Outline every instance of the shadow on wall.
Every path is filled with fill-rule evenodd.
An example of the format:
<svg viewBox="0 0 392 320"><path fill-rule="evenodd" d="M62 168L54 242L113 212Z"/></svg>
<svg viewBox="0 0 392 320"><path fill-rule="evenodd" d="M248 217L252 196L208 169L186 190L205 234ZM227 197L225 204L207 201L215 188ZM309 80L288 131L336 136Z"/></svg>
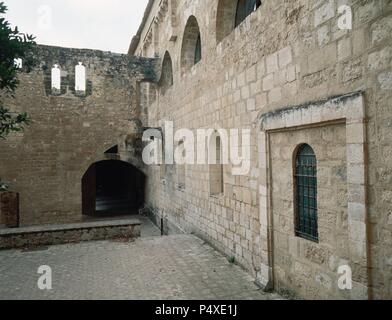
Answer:
<svg viewBox="0 0 392 320"><path fill-rule="evenodd" d="M118 160L107 160L93 163L82 178L82 193L83 215L92 216L109 216L132 215L138 214L139 209L144 205L145 183L145 174L129 163Z"/></svg>

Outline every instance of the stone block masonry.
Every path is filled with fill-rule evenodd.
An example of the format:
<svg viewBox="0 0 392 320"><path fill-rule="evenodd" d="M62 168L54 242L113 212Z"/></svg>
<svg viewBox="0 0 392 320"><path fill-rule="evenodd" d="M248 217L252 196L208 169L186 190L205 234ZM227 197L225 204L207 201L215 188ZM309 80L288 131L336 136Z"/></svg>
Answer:
<svg viewBox="0 0 392 320"><path fill-rule="evenodd" d="M81 182L84 174L93 163L105 159L104 152L117 145L120 159L129 163L142 170L143 164L141 160L141 136L143 129L143 124L140 120L144 111L140 109L140 82L145 81L153 81L155 76L155 60L92 50L84 50L45 46L40 46L37 54L38 66L29 73L22 71L19 75L20 84L15 99L7 102L13 110L27 112L33 121L24 133L11 135L7 140L0 143L0 176L11 183L12 189L20 193L20 216L22 225L30 225L77 222L82 220L82 189ZM75 93L75 67L80 61L86 69L86 93L82 95ZM51 89L51 68L57 64L61 72L61 91L57 94L53 94Z"/></svg>
<svg viewBox="0 0 392 320"><path fill-rule="evenodd" d="M391 184L392 170L390 101L392 97L391 82L391 35L392 7L390 1L336 1L266 0L235 29L235 1L222 0L206 1L152 1L138 35L132 43L130 54L146 57L171 56L173 85L164 90L158 85L149 87L148 92L155 98L143 101L148 112L149 127L162 127L165 121L172 120L177 128L187 128L193 131L201 128L252 129L250 174L240 177L231 176L231 165L224 167L224 193L219 196L210 196L211 176L210 166L186 166L185 188L177 190L177 168L163 171L157 166L148 169L147 201L153 212L163 213L167 220L184 230L195 233L246 267L260 283L284 291L289 291L303 298L374 299L392 298L392 271L390 267L392 230L390 219L392 200ZM318 167L319 244L296 236L294 225L295 217L293 193L293 156L298 146L306 142L313 145L320 163ZM184 72L181 60L187 22L196 19L200 31L202 60ZM346 97L362 91L363 106L331 119L336 107L333 97ZM260 118L267 114L287 111L287 117L276 118L276 133L272 130L267 141L260 136ZM347 292L338 288L338 267L347 263L352 267L354 290ZM339 7L343 4L349 5L354 20L352 30L339 30ZM175 11L166 10L166 5ZM315 103L320 107L310 108Z"/></svg>
<svg viewBox="0 0 392 320"><path fill-rule="evenodd" d="M19 227L20 218L19 213L19 194L11 192L0 192L0 225L4 225L10 228L15 228Z"/></svg>
<svg viewBox="0 0 392 320"><path fill-rule="evenodd" d="M311 299L392 299L392 212L391 88L392 58L392 2L387 0L351 1L323 0L267 0L235 28L236 7L233 0L190 1L170 0L151 0L138 33L132 42L128 56L87 50L41 47L39 55L42 64L31 73L20 75L21 84L15 100L10 101L15 111L28 111L34 122L23 134L13 135L0 145L0 176L10 182L21 198L21 223L30 224L78 221L81 217L81 178L92 163L102 160L104 151L117 145L119 150L115 156L139 169L146 177L145 200L158 222L163 215L169 232L177 229L196 234L245 267L261 285ZM164 166L144 166L141 160L141 137L143 128L163 128L166 121L173 121L175 129L251 129L251 169L246 176L233 176L231 165L224 165L219 172L219 194L215 194L216 169L208 165ZM299 208L296 200L294 175L296 150L305 143L314 149L317 162L317 209L318 238L311 241L298 234L296 227ZM86 90L83 95L74 90L74 68L80 61L86 69ZM339 30L339 5L349 5L354 18L351 30ZM338 270L347 264L352 270L353 290L342 290L338 285ZM49 73L54 64L60 65L62 84L54 96L49 83Z"/></svg>
<svg viewBox="0 0 392 320"><path fill-rule="evenodd" d="M24 248L31 249L37 248L44 246L84 242L89 241L124 239L132 240L141 236L141 222L137 219L129 219L127 220L96 222L50 226L34 227L28 227L16 229L5 230L0 230L0 250Z"/></svg>

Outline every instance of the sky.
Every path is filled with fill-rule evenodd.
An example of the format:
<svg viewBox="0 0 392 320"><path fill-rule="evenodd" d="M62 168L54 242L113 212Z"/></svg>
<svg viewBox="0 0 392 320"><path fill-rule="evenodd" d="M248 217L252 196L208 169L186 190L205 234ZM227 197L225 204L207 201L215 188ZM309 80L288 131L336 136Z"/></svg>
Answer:
<svg viewBox="0 0 392 320"><path fill-rule="evenodd" d="M9 9L6 15L7 20L14 26L18 26L20 32L36 35L36 40L39 44L43 44L67 47L95 49L120 53L127 53L133 35L135 35L142 19L148 0L3 0Z"/></svg>

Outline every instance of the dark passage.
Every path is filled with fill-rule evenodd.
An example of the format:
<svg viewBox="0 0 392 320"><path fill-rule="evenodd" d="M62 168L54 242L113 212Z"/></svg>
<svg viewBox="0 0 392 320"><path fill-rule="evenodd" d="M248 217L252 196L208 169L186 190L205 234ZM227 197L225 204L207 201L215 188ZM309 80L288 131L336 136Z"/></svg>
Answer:
<svg viewBox="0 0 392 320"><path fill-rule="evenodd" d="M91 166L83 178L82 182L83 204L83 215L107 216L130 215L137 214L139 209L144 203L144 195L145 177L143 173L133 166L125 162L112 160L99 162Z"/></svg>

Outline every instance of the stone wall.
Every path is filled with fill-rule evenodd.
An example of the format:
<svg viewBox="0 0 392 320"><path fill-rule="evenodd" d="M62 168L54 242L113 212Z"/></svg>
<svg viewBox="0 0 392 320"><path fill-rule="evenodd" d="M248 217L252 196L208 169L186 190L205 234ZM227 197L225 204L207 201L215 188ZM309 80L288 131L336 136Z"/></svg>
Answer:
<svg viewBox="0 0 392 320"><path fill-rule="evenodd" d="M43 246L49 246L90 241L102 241L106 240L115 241L132 241L141 236L141 222L137 219L130 220L93 222L86 223L49 226L29 227L24 228L0 230L0 250L11 250L20 249L33 250Z"/></svg>
<svg viewBox="0 0 392 320"><path fill-rule="evenodd" d="M337 268L341 265L349 264L348 231L347 191L346 132L344 124L299 130L292 130L271 134L271 171L273 184L272 197L272 206L274 226L274 249L275 283L278 291L290 289L300 296L310 295L328 298L344 297L345 292L339 290L337 286L339 276ZM314 150L317 158L319 243L314 243L296 236L296 232L293 218L295 214L294 205L296 201L294 197L294 168L293 161L297 147L304 143L310 145Z"/></svg>
<svg viewBox="0 0 392 320"><path fill-rule="evenodd" d="M247 176L232 176L230 166L225 166L224 196L211 198L209 190L209 166L187 166L185 189L177 187L175 165L163 178L159 167L150 168L148 198L152 211L166 215L169 222L199 235L246 267L260 282L273 268L276 286L294 290L299 296L307 298L345 297L345 293L337 292L336 269L328 269L326 260L320 263L310 261L315 257L322 257L326 247L331 256L347 256L349 261L357 261L359 270L354 270L358 291L350 298L391 298L392 218L391 114L389 108L392 95L392 2L387 0L307 1L267 0L235 30L222 30L231 24L220 19L232 18L232 13L222 8L225 0L175 1L176 23L173 28L172 16L166 8L172 6L173 1L156 2L149 19L155 23L144 25L141 41L131 53L152 57L156 54L162 59L166 51L170 54L173 64L174 85L164 92L158 87L148 106L150 126L161 127L165 120L173 120L176 128L252 128L252 170ZM366 134L362 134L363 123L358 125L359 138L366 140L366 151L360 166L345 162L343 158L349 151L345 145L345 128L324 123L315 136L314 144L325 159L319 176L330 183L321 194L320 203L325 206L331 204L330 215L326 212L321 214L321 230L332 228L332 234L339 234L341 238L326 241L324 245L305 244L304 260L309 251L309 270L300 289L298 282L305 267L294 262L297 257L292 229L288 216L286 228L277 223L272 231L270 222L263 220L267 209L262 206L260 181L264 179L258 137L261 116L270 112L352 93L362 90L365 108ZM201 32L202 60L184 73L181 67L182 44L185 27L190 16L195 16ZM287 179L292 168L288 161L274 154L278 150L294 150L299 142L307 137L308 128L298 129L290 140L273 136L274 143L284 140L272 153L279 161L272 165L286 167L273 173L272 183L280 184ZM338 7L343 4L351 5L354 17L352 30L339 30L338 25ZM293 196L280 194L275 198L266 195L267 202L274 202L273 213L278 215L279 208ZM360 191L350 194L345 193L344 183L350 187L351 181L344 182L345 165ZM274 252L279 257L287 253L292 265L279 268L284 262L281 258L276 269L271 261ZM270 244L268 238L272 232L277 239L281 233L289 235L292 241ZM344 225L349 206L355 216L361 216L361 222ZM341 243L350 234L350 252L346 253ZM335 136L336 144L327 140ZM343 225L331 226L341 220ZM292 272L297 275L288 280Z"/></svg>
<svg viewBox="0 0 392 320"><path fill-rule="evenodd" d="M39 65L28 74L23 69L19 75L20 83L15 99L6 102L16 111L26 111L33 121L24 133L10 135L8 139L0 142L0 176L11 183L12 189L20 193L21 211L21 221L22 225L56 223L78 221L82 218L81 178L92 163L105 159L104 152L118 144L121 161L126 161L142 169L140 140L142 131L139 85L139 81L148 81L154 78L154 61L150 59L134 58L123 55L92 50L69 49L56 47L40 46L37 55ZM81 95L74 91L74 79L75 67L81 61L86 68L86 94ZM51 69L56 64L60 66L62 83L60 92L53 96L51 88Z"/></svg>

